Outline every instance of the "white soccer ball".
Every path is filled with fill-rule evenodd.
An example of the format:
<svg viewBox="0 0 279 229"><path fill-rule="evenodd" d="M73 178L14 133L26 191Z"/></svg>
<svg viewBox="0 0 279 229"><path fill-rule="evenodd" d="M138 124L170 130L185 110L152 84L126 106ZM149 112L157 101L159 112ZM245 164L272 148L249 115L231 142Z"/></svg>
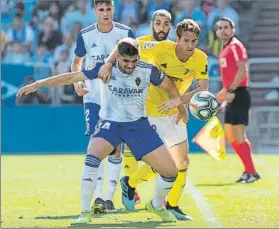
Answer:
<svg viewBox="0 0 279 229"><path fill-rule="evenodd" d="M201 120L205 121L208 120L215 115L218 111L218 102L215 96L211 93L207 91L203 91L196 93L191 99L189 105L190 111L193 116L198 119Z"/></svg>

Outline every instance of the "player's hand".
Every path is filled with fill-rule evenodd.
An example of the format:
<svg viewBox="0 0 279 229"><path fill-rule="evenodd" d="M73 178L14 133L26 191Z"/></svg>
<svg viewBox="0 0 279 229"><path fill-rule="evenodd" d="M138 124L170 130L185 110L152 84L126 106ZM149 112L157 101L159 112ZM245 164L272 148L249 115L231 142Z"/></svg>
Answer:
<svg viewBox="0 0 279 229"><path fill-rule="evenodd" d="M188 124L187 123L189 120L189 116L187 110L186 111L182 113L180 112L178 113L176 119L175 123L178 124L181 120L184 124Z"/></svg>
<svg viewBox="0 0 279 229"><path fill-rule="evenodd" d="M182 98L184 103L187 104L189 104L192 97L190 94L184 94Z"/></svg>
<svg viewBox="0 0 279 229"><path fill-rule="evenodd" d="M74 88L77 94L77 95L82 96L88 93L88 91L87 87L84 82L80 81L76 83L74 83Z"/></svg>
<svg viewBox="0 0 279 229"><path fill-rule="evenodd" d="M235 96L235 94L233 93L227 92L226 95L226 101L230 103L234 100Z"/></svg>
<svg viewBox="0 0 279 229"><path fill-rule="evenodd" d="M181 97L178 97L171 99L159 105L158 109L160 113L167 113L177 107L181 104L182 104L183 101L182 101Z"/></svg>
<svg viewBox="0 0 279 229"><path fill-rule="evenodd" d="M37 91L38 87L35 81L34 83L27 85L19 89L18 94L17 92L17 97L21 97L23 95L27 95L29 94Z"/></svg>
<svg viewBox="0 0 279 229"><path fill-rule="evenodd" d="M220 103L224 101L226 98L226 91L224 88L218 92L216 97L218 102L220 102Z"/></svg>
<svg viewBox="0 0 279 229"><path fill-rule="evenodd" d="M113 66L110 62L106 62L99 70L98 77L105 83L109 82L111 75L111 71Z"/></svg>

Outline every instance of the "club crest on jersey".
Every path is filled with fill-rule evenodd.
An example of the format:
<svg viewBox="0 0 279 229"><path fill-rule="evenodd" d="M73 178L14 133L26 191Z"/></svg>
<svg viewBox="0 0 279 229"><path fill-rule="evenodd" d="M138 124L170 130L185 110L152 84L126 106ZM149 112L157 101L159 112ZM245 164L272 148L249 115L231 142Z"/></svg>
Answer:
<svg viewBox="0 0 279 229"><path fill-rule="evenodd" d="M143 46L143 49L152 49L155 45L155 43L153 42L145 42Z"/></svg>
<svg viewBox="0 0 279 229"><path fill-rule="evenodd" d="M95 68L96 64L96 62L94 62L88 66L87 70L91 70Z"/></svg>
<svg viewBox="0 0 279 229"><path fill-rule="evenodd" d="M189 69L185 69L184 71L184 75L188 74L190 71Z"/></svg>
<svg viewBox="0 0 279 229"><path fill-rule="evenodd" d="M139 86L141 82L141 80L138 76L135 80L137 86Z"/></svg>
<svg viewBox="0 0 279 229"><path fill-rule="evenodd" d="M221 65L221 67L227 67L227 65L226 58L222 58L220 61Z"/></svg>

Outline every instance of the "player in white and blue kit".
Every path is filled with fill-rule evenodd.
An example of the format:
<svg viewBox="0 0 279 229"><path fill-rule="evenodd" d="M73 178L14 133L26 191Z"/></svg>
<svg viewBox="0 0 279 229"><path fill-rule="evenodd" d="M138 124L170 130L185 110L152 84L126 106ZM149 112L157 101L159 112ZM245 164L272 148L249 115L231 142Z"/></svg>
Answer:
<svg viewBox="0 0 279 229"><path fill-rule="evenodd" d="M88 70L93 69L97 63L103 63L115 46L118 41L123 38L128 37L134 38L134 34L130 28L122 24L118 23L112 21L113 15L113 1L95 0L95 11L97 18L97 22L81 30L77 37L75 55L72 65L72 71L80 71L82 67L82 62L85 57L85 69ZM92 209L93 213L105 211L114 211L113 198L119 178L122 167L122 158L118 150L118 153L109 157L108 160L108 177L107 192L106 196L103 196L103 181L104 167L103 162L99 168L99 175L95 195L96 199ZM100 80L89 80L89 79L84 82L78 82L74 84L77 94L83 97L86 126L86 135L90 136L94 133L96 125L99 119L100 101Z"/></svg>
<svg viewBox="0 0 279 229"><path fill-rule="evenodd" d="M146 209L160 216L164 221L176 221L175 217L163 207L164 200L177 176L177 170L174 162L169 152L156 132L151 126L148 121L145 106L146 99L150 83L154 84L167 91L168 95L175 101L173 109L182 103L179 93L173 82L154 66L138 61L139 57L139 52L136 40L127 38L120 41L117 47L117 63L113 68L110 80L105 84L101 82L101 101L100 120L97 125L97 129L90 141L85 161L84 170L81 180L81 192L82 212L76 223L87 223L91 221L90 204L96 184L98 176L98 168L102 160L105 158L122 142L126 143L131 150L137 160L142 160L151 166L156 171L160 174L157 179L155 186L155 194L152 200L146 204ZM20 89L17 96L34 92L41 87L60 86L87 79L97 79L99 69L101 64L97 64L92 70L86 70L62 74L41 80L35 82Z"/></svg>

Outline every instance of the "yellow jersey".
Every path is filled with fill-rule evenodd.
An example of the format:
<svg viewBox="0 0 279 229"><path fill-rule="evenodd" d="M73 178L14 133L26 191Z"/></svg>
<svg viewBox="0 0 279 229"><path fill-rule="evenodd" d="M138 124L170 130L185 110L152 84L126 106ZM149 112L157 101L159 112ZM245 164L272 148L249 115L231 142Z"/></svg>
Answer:
<svg viewBox="0 0 279 229"><path fill-rule="evenodd" d="M138 42L140 49L140 56L143 61L148 62L154 65L166 74L175 84L178 90L181 95L187 91L191 85L193 80L204 79L209 79L207 71L207 56L202 50L196 49L191 57L185 62L181 62L176 55L175 50L176 46L176 42L174 42L167 40L159 42L147 42L143 40L148 39L147 36L142 39L139 37ZM147 100L146 107L148 116L158 117L159 116L169 116L174 114L178 112L177 108L165 114L163 114L158 111L158 105L170 99L166 91L160 88L150 84Z"/></svg>

